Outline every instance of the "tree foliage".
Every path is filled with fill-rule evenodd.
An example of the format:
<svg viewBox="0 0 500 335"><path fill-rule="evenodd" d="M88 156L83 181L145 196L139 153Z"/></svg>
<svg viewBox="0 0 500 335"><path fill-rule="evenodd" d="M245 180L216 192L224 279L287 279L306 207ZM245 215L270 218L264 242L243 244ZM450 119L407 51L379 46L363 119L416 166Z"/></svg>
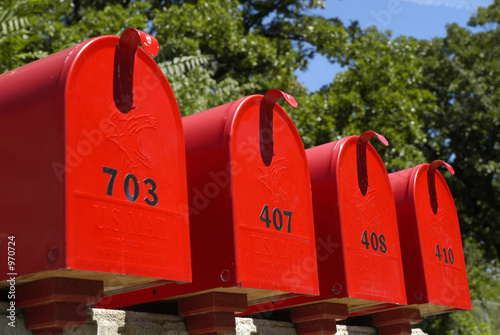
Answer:
<svg viewBox="0 0 500 335"><path fill-rule="evenodd" d="M483 32L475 33L454 24L449 26L447 37L433 42L434 52L425 69L427 80L426 86L436 96L440 109L426 118L426 126L439 146L439 153L453 163L457 176L449 181L453 189L464 232L482 242L488 257L492 258L500 256L500 216L498 204L500 203L500 153L500 135L498 131L500 127L500 82L500 48L497 42L500 35L500 31L496 29L490 31L486 29L489 23L500 23L500 16L486 19L486 13L482 9L477 15L472 17L471 24L486 28ZM499 8L500 4L497 0L491 9Z"/></svg>
<svg viewBox="0 0 500 335"><path fill-rule="evenodd" d="M42 49L35 50L31 48L37 38L30 27L35 17L36 11L27 8L34 2L32 1L16 1L10 0L3 2L0 6L0 73L2 73L48 55L48 53Z"/></svg>
<svg viewBox="0 0 500 335"><path fill-rule="evenodd" d="M183 116L194 113L255 93L262 93L272 88L279 88L293 94L300 107L289 112L301 135L305 146L310 147L370 129L383 134L392 145L388 148L376 145L389 170L398 170L441 158L452 163L457 175L444 174L454 196L461 224L474 309L471 313L456 313L427 319L423 326L431 333L498 333L500 328L494 317L500 301L498 262L500 251L500 50L500 0L496 0L487 8L479 8L468 23L474 30L454 24L447 26L447 37L430 40L421 40L379 31L374 28L361 29L356 22L347 26L337 19L328 19L310 14L310 9L324 7L327 2L319 0L111 0L79 0L54 2L46 0L5 0L0 7L0 73L4 72L99 35L119 35L128 27L134 27L155 35L163 48L157 60L171 83ZM319 54L342 66L342 71L319 91L310 93L297 82L295 71L307 68L308 60Z"/></svg>

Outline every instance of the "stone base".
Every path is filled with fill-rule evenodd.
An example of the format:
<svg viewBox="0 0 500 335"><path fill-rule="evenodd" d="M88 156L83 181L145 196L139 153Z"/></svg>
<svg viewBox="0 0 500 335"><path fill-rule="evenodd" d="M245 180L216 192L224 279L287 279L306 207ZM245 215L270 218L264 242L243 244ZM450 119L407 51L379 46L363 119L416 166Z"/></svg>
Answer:
<svg viewBox="0 0 500 335"><path fill-rule="evenodd" d="M148 335L188 335L184 318L177 316L117 310L89 309L87 321L84 325L69 329L64 329L63 335L121 335L125 334ZM236 318L236 331L226 333L225 335L297 335L295 325L292 323L259 319L241 318ZM25 329L24 312L17 310L15 317L15 327L8 326L10 321L7 317L9 313L6 309L10 306L4 302L0 302L0 335L33 335L32 331ZM337 335L377 335L376 328L337 325ZM425 335L421 330L413 329L412 335Z"/></svg>

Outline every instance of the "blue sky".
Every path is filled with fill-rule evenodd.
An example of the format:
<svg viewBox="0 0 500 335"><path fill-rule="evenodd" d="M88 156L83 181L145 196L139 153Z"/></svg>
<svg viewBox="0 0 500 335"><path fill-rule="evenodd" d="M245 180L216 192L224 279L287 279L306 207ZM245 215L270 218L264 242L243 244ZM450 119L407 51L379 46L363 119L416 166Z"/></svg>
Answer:
<svg viewBox="0 0 500 335"><path fill-rule="evenodd" d="M326 0L326 10L316 10L311 12L329 18L338 17L347 25L352 21L358 21L362 29L375 24L379 30L393 30L393 36L406 35L421 39L431 39L435 37L444 37L446 33L446 25L450 23L456 23L464 27L471 16L479 6L486 7L494 2L492 0ZM324 57L318 56L310 64L306 71L297 71L298 80L306 86L309 91L315 91L332 81L336 73L340 70L340 66L330 64Z"/></svg>

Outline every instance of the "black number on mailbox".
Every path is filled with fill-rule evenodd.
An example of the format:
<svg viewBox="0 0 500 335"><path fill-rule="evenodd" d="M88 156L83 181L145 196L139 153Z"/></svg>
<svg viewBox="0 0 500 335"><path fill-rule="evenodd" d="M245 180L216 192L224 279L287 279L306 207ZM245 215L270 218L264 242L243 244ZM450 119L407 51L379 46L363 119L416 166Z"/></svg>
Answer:
<svg viewBox="0 0 500 335"><path fill-rule="evenodd" d="M370 248L370 244L374 251L378 251L379 250L383 253L387 253L387 247L385 243L386 241L385 236L381 234L377 236L376 232L371 232L370 237L370 241L368 241L368 233L365 229L362 234L361 243L365 246L367 250Z"/></svg>
<svg viewBox="0 0 500 335"><path fill-rule="evenodd" d="M283 217L281 211L278 209L280 208L274 208L273 213L273 218L274 228L275 226L276 230L281 231L281 230L283 226ZM278 220L275 218L277 217L276 214L278 214L279 218L279 224L277 224Z"/></svg>
<svg viewBox="0 0 500 335"><path fill-rule="evenodd" d="M385 241L385 236L381 234L382 235L379 235L380 246L380 250L382 253L386 253L387 251L387 246L385 245L386 239Z"/></svg>
<svg viewBox="0 0 500 335"><path fill-rule="evenodd" d="M107 173L111 175L108 184L106 192L106 195L108 195L112 196L113 194L113 188L115 179L117 174L117 170L112 168L107 167L103 167L103 173Z"/></svg>
<svg viewBox="0 0 500 335"><path fill-rule="evenodd" d="M147 197L144 198L145 202L149 205L154 206L158 203L158 197L155 192L157 187L155 181L149 178L144 179L144 181L145 185L150 185L151 187L152 188L148 189L148 194L152 196L153 199L151 200Z"/></svg>
<svg viewBox="0 0 500 335"><path fill-rule="evenodd" d="M436 244L435 252L436 258L437 256L440 262L442 257L443 256L444 256L444 260L442 260L446 263L454 264L454 256L453 252L451 248L447 248L449 249L447 251L445 246L442 248L443 252L443 255L442 254L441 256L440 248L438 244Z"/></svg>
<svg viewBox="0 0 500 335"><path fill-rule="evenodd" d="M137 178L132 174L130 173L125 176L124 183L124 189L126 197L131 201L134 202L138 199L139 193L139 184ZM132 180L134 187L134 192L132 195L130 192L130 180Z"/></svg>
<svg viewBox="0 0 500 335"><path fill-rule="evenodd" d="M128 200L135 202L138 198L140 192L138 178L134 175L128 172L124 179L124 192ZM156 193L157 186L154 180L149 178L142 180L146 186L149 186L148 190L148 196L145 197L144 200L148 205L153 206L157 205L158 201L158 197ZM118 171L119 170L107 167L103 167L103 172L111 175L108 183L106 191L106 195L113 196L113 189L115 180L118 174ZM133 192L131 189L131 183L133 188Z"/></svg>
<svg viewBox="0 0 500 335"><path fill-rule="evenodd" d="M266 227L269 228L270 226L271 220L269 218L269 212L267 204L266 206L265 204L260 215L260 220L266 223Z"/></svg>
<svg viewBox="0 0 500 335"><path fill-rule="evenodd" d="M379 243L377 236L373 231L370 236L371 244L372 247L374 251L378 251Z"/></svg>
<svg viewBox="0 0 500 335"><path fill-rule="evenodd" d="M287 231L289 233L291 233L291 226L292 212L290 211L285 211L287 210L283 211L284 215L287 216L288 216Z"/></svg>
<svg viewBox="0 0 500 335"><path fill-rule="evenodd" d="M264 205L260 215L260 220L266 223L266 228L270 228L271 221L274 226L277 231L281 231L283 227L283 214L288 217L287 224L287 232L291 234L291 226L292 212L286 210L282 212L279 208L273 208L273 216L272 221L269 216L269 209L268 205Z"/></svg>
<svg viewBox="0 0 500 335"><path fill-rule="evenodd" d="M441 262L441 255L438 243L436 246L435 253L435 254L439 259Z"/></svg>
<svg viewBox="0 0 500 335"><path fill-rule="evenodd" d="M364 246L365 244L366 249L369 249L369 245L370 245L368 241L367 231L363 231L362 236L361 242Z"/></svg>

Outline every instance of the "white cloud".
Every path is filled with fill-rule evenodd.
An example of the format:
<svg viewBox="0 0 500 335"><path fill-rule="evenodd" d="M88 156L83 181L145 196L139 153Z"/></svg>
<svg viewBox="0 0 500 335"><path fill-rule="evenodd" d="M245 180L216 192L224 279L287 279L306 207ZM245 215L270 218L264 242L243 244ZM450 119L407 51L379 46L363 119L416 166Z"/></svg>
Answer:
<svg viewBox="0 0 500 335"><path fill-rule="evenodd" d="M406 2L410 2L421 5L432 6L443 6L455 8L460 9L468 9L470 10L475 9L480 6L486 7L493 2L492 1L484 0L400 0Z"/></svg>

